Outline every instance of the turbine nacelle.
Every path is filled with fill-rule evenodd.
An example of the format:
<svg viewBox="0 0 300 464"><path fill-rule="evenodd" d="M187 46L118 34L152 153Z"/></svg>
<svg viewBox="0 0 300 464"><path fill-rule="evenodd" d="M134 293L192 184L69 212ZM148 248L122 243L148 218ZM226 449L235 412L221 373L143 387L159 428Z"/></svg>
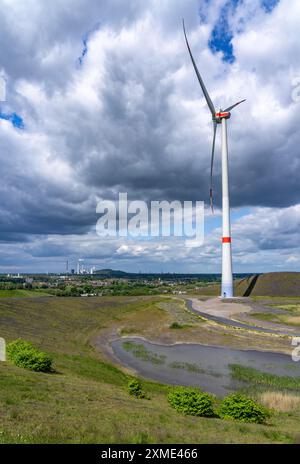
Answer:
<svg viewBox="0 0 300 464"><path fill-rule="evenodd" d="M215 122L219 124L222 122L222 119L229 119L231 115L231 113L227 111L218 110L220 111L218 112L216 112L212 117L213 122Z"/></svg>

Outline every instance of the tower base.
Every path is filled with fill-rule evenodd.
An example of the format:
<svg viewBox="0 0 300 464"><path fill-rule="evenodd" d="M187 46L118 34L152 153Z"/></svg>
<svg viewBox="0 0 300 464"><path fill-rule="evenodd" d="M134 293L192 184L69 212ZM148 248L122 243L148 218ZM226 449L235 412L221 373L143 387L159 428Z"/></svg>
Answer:
<svg viewBox="0 0 300 464"><path fill-rule="evenodd" d="M233 284L231 283L222 283L221 290L221 298L232 298L233 296Z"/></svg>

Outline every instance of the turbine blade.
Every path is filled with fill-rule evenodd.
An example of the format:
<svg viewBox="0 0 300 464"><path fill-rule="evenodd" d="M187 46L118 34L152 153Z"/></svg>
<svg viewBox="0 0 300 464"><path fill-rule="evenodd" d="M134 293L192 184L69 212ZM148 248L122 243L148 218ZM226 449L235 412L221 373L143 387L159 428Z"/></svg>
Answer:
<svg viewBox="0 0 300 464"><path fill-rule="evenodd" d="M230 111L235 107L245 101L247 100L245 99L243 100L242 100L229 107L224 110L225 112Z"/></svg>
<svg viewBox="0 0 300 464"><path fill-rule="evenodd" d="M183 29L186 43L189 53L194 69L201 87L208 106L211 111L213 118L216 112L213 104L208 93L201 76L197 67L191 51L189 43L187 37L185 28L184 19L183 20Z"/></svg>
<svg viewBox="0 0 300 464"><path fill-rule="evenodd" d="M212 145L211 162L210 181L210 204L212 212L212 214L214 214L213 199L213 166L214 160L215 142L217 126L217 124L214 120L213 127L213 141Z"/></svg>

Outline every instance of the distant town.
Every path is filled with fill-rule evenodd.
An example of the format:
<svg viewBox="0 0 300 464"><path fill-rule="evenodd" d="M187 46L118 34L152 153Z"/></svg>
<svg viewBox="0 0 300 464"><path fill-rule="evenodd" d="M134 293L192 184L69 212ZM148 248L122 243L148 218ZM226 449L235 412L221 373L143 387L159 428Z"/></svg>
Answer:
<svg viewBox="0 0 300 464"><path fill-rule="evenodd" d="M111 295L140 295L201 293L205 287L220 282L221 278L221 274L175 274L167 273L155 274L129 273L117 270L107 269L98 270L93 268L88 271L80 265L78 268L69 272L54 274L56 273L42 274L4 274L0 275L0 291L3 296L61 296L87 297ZM236 274L235 279L247 277L252 274Z"/></svg>

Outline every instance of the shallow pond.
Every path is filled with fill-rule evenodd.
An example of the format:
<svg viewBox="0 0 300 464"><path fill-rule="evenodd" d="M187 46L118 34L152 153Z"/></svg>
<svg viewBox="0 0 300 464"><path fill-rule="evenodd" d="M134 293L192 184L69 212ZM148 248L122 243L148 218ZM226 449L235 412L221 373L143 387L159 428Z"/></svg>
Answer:
<svg viewBox="0 0 300 464"><path fill-rule="evenodd" d="M252 367L261 371L278 375L293 376L300 376L300 362L293 362L291 356L272 352L263 352L252 350L239 350L222 347L206 346L198 344L178 344L169 346L159 345L137 338L123 338L112 341L112 349L123 365L134 369L141 376L168 384L198 386L205 391L221 396L240 387L242 385L231 379L229 364L238 364L248 367Z"/></svg>

